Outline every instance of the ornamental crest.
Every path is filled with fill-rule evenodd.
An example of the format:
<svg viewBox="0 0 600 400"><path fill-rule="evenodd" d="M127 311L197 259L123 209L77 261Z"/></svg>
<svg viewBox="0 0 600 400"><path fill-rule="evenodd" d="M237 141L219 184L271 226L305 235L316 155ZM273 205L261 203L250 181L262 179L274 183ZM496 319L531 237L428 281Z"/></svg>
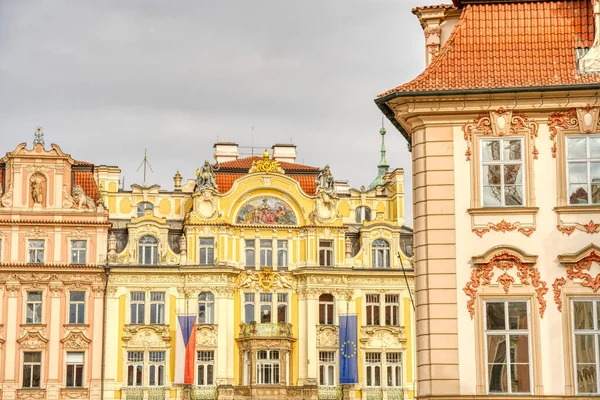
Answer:
<svg viewBox="0 0 600 400"><path fill-rule="evenodd" d="M48 340L40 331L36 330L28 330L23 333L21 337L17 341L21 349L45 349L47 344Z"/></svg>
<svg viewBox="0 0 600 400"><path fill-rule="evenodd" d="M61 340L65 349L82 350L88 348L89 344L91 340L87 338L83 332L78 330L68 332L66 337Z"/></svg>
<svg viewBox="0 0 600 400"><path fill-rule="evenodd" d="M295 284L291 278L291 274L286 274L278 272L273 272L272 269L267 267L260 271L245 273L247 272L241 273L238 277L238 288L254 288L259 289L264 292L268 292L274 289L284 288L295 289Z"/></svg>
<svg viewBox="0 0 600 400"><path fill-rule="evenodd" d="M262 156L262 159L254 161L250 170L248 171L251 173L277 173L284 174L285 172L278 161L270 159L270 155L266 149L265 150Z"/></svg>

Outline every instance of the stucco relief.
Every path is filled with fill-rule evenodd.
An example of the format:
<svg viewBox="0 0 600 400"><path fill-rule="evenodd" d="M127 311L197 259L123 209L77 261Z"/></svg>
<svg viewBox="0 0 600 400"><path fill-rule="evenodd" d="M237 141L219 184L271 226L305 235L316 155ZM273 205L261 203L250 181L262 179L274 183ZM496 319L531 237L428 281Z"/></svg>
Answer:
<svg viewBox="0 0 600 400"><path fill-rule="evenodd" d="M360 341L367 347L372 348L402 348L407 340L404 334L404 327L396 326L370 326L361 328L361 337Z"/></svg>
<svg viewBox="0 0 600 400"><path fill-rule="evenodd" d="M200 219L208 220L212 220L222 216L222 212L219 211L219 206L218 199L216 198L212 189L205 189L202 191L193 193L193 202L194 206L193 211Z"/></svg>
<svg viewBox="0 0 600 400"><path fill-rule="evenodd" d="M334 348L337 350L339 343L338 327L334 325L321 325L317 327L317 333L316 337L317 347L322 348Z"/></svg>
<svg viewBox="0 0 600 400"><path fill-rule="evenodd" d="M34 227L27 231L24 235L24 237L31 238L47 238L49 237L49 233L45 231L41 230L41 228L39 227Z"/></svg>
<svg viewBox="0 0 600 400"><path fill-rule="evenodd" d="M61 394L62 398L73 399L82 399L89 398L89 393L87 389L69 389L63 388L65 389L61 389Z"/></svg>
<svg viewBox="0 0 600 400"><path fill-rule="evenodd" d="M242 272L237 278L237 288L245 288L258 289L267 292L276 289L281 289L285 288L290 289L296 289L297 285L291 273L277 272L273 272L271 268L264 268L260 271L254 271Z"/></svg>
<svg viewBox="0 0 600 400"><path fill-rule="evenodd" d="M557 226L557 228L561 233L565 234L570 235L576 230L578 230L590 234L592 234L600 232L600 225L591 220L586 224L575 223L574 225L565 225L563 221L559 219Z"/></svg>
<svg viewBox="0 0 600 400"><path fill-rule="evenodd" d="M169 325L148 325L144 326L134 325L126 325L124 328L124 334L122 338L128 348L164 348L169 346L169 342L171 339L169 335Z"/></svg>
<svg viewBox="0 0 600 400"><path fill-rule="evenodd" d="M471 231L481 238L485 234L491 231L506 233L507 232L511 232L516 230L524 235L528 237L536 230L534 226L530 227L522 227L519 222L511 223L504 220L496 224L492 223L493 222L488 223L486 227L478 228L473 228Z"/></svg>
<svg viewBox="0 0 600 400"><path fill-rule="evenodd" d="M13 203L12 199L13 191L13 184L11 181L8 185L8 190L3 194L0 193L0 205L8 208L12 207ZM0 187L0 191L1 193L1 189Z"/></svg>
<svg viewBox="0 0 600 400"><path fill-rule="evenodd" d="M566 279L562 277L556 278L553 284L554 299L557 306L558 311L562 311L562 288L566 285L568 281L585 288L589 288L593 293L597 293L600 288L600 248L592 244L576 254L572 255L563 255L559 256L559 260L568 267L566 271ZM597 274L591 274L592 264L597 264Z"/></svg>
<svg viewBox="0 0 600 400"><path fill-rule="evenodd" d="M71 350L83 350L87 349L91 341L85 334L82 330L75 329L73 330L67 330L65 337L61 341L64 349Z"/></svg>
<svg viewBox="0 0 600 400"><path fill-rule="evenodd" d="M554 159L557 155L557 136L561 130L573 133L589 134L593 132L597 132L600 128L599 107L593 107L588 104L584 107L578 108L572 108L564 112L555 112L550 115L548 128L550 133L550 139L552 142L551 152Z"/></svg>
<svg viewBox="0 0 600 400"><path fill-rule="evenodd" d="M197 325L196 340L196 345L197 349L200 349L208 347L217 347L217 337L218 339L217 327L213 325Z"/></svg>
<svg viewBox="0 0 600 400"><path fill-rule="evenodd" d="M46 397L46 390L44 390L38 389L40 390L32 389L21 389L17 391L16 396L17 394L17 399L22 400L34 400L45 399Z"/></svg>
<svg viewBox="0 0 600 400"><path fill-rule="evenodd" d="M30 328L28 329L22 329L21 335L17 342L20 348L26 350L41 350L45 349L48 341L43 332L43 329Z"/></svg>

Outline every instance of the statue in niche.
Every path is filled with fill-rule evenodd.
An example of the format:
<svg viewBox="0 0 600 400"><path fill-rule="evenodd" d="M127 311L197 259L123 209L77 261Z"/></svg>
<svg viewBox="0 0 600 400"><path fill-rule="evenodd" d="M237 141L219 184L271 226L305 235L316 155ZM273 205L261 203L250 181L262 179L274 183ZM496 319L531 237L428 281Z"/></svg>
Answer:
<svg viewBox="0 0 600 400"><path fill-rule="evenodd" d="M208 160L205 160L204 164L200 170L196 170L196 191L203 191L208 188L211 188L217 190L218 188L216 181L216 175L213 169Z"/></svg>
<svg viewBox="0 0 600 400"><path fill-rule="evenodd" d="M320 171L314 183L317 185L316 193L323 192L333 197L335 189L335 180L330 170L329 165L326 165L322 171Z"/></svg>
<svg viewBox="0 0 600 400"><path fill-rule="evenodd" d="M45 180L44 176L36 174L31 177L30 181L31 185L31 192L34 204L35 205L41 205L43 201L43 189L42 184Z"/></svg>

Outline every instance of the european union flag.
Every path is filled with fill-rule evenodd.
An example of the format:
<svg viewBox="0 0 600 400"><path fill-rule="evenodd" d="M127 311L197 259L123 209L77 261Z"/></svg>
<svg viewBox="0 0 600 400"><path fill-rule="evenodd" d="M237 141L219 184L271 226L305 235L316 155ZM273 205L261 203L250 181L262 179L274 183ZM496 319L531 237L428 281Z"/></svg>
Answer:
<svg viewBox="0 0 600 400"><path fill-rule="evenodd" d="M358 348L357 329L358 327L356 315L347 315L345 316L340 316L339 332L340 354L340 384L349 384L358 383Z"/></svg>

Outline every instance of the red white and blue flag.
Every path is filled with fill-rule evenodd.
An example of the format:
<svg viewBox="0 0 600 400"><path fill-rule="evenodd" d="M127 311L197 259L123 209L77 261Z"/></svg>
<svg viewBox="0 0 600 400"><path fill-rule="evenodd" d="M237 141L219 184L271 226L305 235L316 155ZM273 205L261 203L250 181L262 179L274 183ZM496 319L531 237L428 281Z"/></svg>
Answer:
<svg viewBox="0 0 600 400"><path fill-rule="evenodd" d="M175 383L184 384L194 384L194 378L195 350L196 316L194 315L177 315L176 357L175 368Z"/></svg>

